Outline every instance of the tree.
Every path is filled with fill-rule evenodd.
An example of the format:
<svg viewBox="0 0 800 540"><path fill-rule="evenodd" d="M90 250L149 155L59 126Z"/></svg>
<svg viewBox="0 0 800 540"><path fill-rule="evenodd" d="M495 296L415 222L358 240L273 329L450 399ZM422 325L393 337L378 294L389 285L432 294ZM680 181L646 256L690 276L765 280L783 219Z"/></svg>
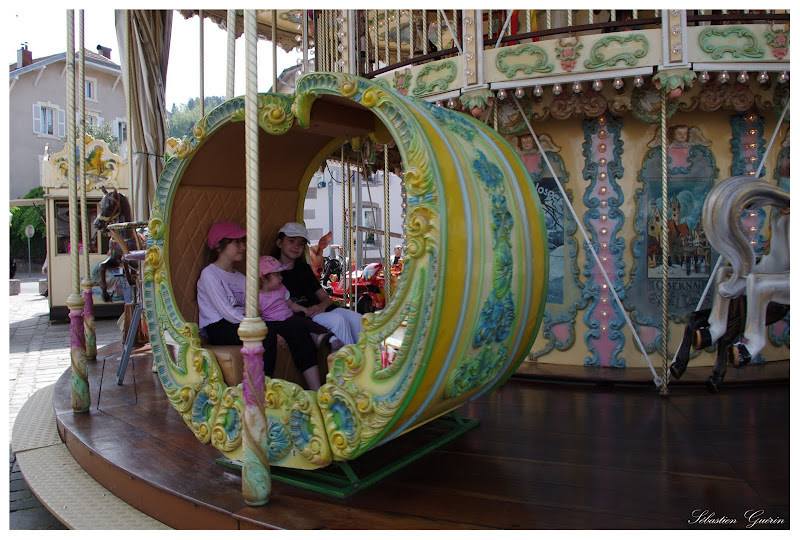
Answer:
<svg viewBox="0 0 800 540"><path fill-rule="evenodd" d="M86 124L86 133L96 140L102 140L107 143L110 151L115 154L119 154L120 146L120 142L113 132L111 124L108 122L103 122L98 126Z"/></svg>
<svg viewBox="0 0 800 540"><path fill-rule="evenodd" d="M190 98L185 105L177 105L173 104L172 110L167 113L167 136L182 139L192 134L193 127L200 118L200 100ZM207 113L212 109L225 101L225 98L220 96L209 96L204 99L205 112Z"/></svg>
<svg viewBox="0 0 800 540"><path fill-rule="evenodd" d="M31 252L31 259L39 262L43 261L46 254L46 245L44 240L46 236L46 228L43 204L37 206L11 207L10 240L10 255L19 259L27 258L28 240L24 232L27 225L33 225L35 233L30 242ZM29 191L23 198L27 199L43 197L44 192L42 187L38 187Z"/></svg>

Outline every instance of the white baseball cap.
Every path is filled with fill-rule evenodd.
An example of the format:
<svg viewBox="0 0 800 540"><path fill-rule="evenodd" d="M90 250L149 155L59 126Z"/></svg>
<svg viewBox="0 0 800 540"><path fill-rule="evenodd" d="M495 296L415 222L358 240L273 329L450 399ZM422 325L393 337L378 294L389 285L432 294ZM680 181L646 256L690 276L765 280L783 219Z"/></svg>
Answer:
<svg viewBox="0 0 800 540"><path fill-rule="evenodd" d="M296 222L289 222L284 225L279 231L279 233L284 233L288 237L303 237L308 243L309 239L308 236L308 232L306 228L303 224Z"/></svg>

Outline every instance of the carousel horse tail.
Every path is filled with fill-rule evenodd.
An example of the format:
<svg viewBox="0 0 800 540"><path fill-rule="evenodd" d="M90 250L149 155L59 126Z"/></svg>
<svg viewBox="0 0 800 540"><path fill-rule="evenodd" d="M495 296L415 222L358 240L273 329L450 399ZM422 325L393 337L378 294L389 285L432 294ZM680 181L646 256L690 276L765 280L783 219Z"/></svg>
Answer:
<svg viewBox="0 0 800 540"><path fill-rule="evenodd" d="M708 239L722 257L732 265L732 274L725 282L718 284L719 293L727 297L736 296L738 282L752 272L756 263L756 255L741 225L741 215L747 209L757 209L767 205L772 205L782 209L789 208L789 193L765 180L755 179L749 176L737 176L716 185L707 196L703 209L703 225Z"/></svg>

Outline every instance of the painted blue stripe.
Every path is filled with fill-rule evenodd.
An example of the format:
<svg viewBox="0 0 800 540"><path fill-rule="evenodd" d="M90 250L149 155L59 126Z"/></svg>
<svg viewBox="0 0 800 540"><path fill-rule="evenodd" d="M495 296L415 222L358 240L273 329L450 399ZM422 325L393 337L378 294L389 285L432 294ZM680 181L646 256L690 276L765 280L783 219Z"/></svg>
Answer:
<svg viewBox="0 0 800 540"><path fill-rule="evenodd" d="M481 396L494 386L506 370L518 351L524 330L522 324L529 318L531 302L529 300L532 290L524 303L525 307L520 319L513 347L509 349L508 358L502 369L499 370L497 375L470 399L470 401ZM523 202L522 193L518 181L509 181L506 185L512 188L514 192L516 205L524 223L529 224L526 208ZM532 249L525 242L525 233L520 226L516 224L517 231L516 236L520 246L525 246L525 252L529 254L526 259L527 265L515 265L518 272L526 268L532 268L534 262ZM506 178L514 178L512 164L507 158L503 158L502 163L507 173ZM504 155L493 138L489 138L489 143L498 157ZM522 279L521 275L517 279Z"/></svg>
<svg viewBox="0 0 800 540"><path fill-rule="evenodd" d="M456 333L451 341L451 345L444 363L431 390L417 410L409 419L398 428L396 428L382 440L387 441L399 435L411 426L419 417L438 393L450 365L453 361L457 347L459 346L467 313L468 295L464 294L462 298L459 320ZM465 176L460 160L454 160L458 173L460 192L466 208L470 209ZM467 263L465 283L470 283L472 279L474 254L472 243L467 241L467 253L466 259ZM453 150L454 145L449 142L450 135L446 135L433 118L429 117L426 112L426 116L442 140L448 142L451 159L457 152ZM471 231L473 226L471 212L467 211L466 216L467 231ZM440 265L440 274L439 279L445 278L444 271L444 265ZM440 200L443 205L446 199L443 193ZM441 305L440 309L445 308Z"/></svg>

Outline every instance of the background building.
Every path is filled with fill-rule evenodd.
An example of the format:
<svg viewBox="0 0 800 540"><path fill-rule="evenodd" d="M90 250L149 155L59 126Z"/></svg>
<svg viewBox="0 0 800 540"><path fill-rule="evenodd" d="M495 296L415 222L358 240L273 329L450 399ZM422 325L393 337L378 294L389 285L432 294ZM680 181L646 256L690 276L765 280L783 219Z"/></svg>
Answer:
<svg viewBox="0 0 800 540"><path fill-rule="evenodd" d="M9 186L11 199L22 198L32 189L40 185L40 168L44 155L57 152L63 149L66 132L66 54L62 53L36 59L24 43L17 53L17 61L10 65L9 114L10 143ZM127 126L125 118L125 96L120 66L110 61L110 48L97 46L100 54L85 50L85 63L86 99L85 104L87 125L99 126L104 122L108 122L116 138L123 143L127 138ZM121 155L125 156L127 145L123 144L120 149Z"/></svg>

